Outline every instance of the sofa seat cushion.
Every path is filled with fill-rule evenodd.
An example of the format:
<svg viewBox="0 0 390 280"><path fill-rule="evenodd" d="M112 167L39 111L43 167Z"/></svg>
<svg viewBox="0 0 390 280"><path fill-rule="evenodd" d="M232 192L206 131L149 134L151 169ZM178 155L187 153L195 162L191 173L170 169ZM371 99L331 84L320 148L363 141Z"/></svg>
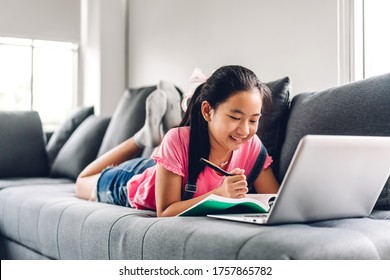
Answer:
<svg viewBox="0 0 390 280"><path fill-rule="evenodd" d="M0 179L0 190L5 188L12 187L24 186L35 185L49 185L66 184L73 183L73 181L69 179L63 178L59 178L37 177L32 177L22 178L17 177L13 178L8 178Z"/></svg>
<svg viewBox="0 0 390 280"><path fill-rule="evenodd" d="M74 192L74 184L66 184L58 185L40 185L4 189L0 191L0 234L7 239L22 245L40 254L53 259L110 259L110 246L109 241L111 229L116 222L124 217L135 215L139 217L154 217L154 212L138 210L101 203L90 202L76 198Z"/></svg>
<svg viewBox="0 0 390 280"><path fill-rule="evenodd" d="M218 220L205 217L174 217L151 219L158 221L151 224L143 239L143 259L271 259L390 259L390 238L387 233L390 228L390 221L382 220L374 220L369 218L337 220L330 223L293 224L274 226L265 226ZM135 223L129 219L124 219L121 224L113 228L113 234L122 233L123 240L127 240L126 229ZM118 259L132 259L134 247L124 246L116 251Z"/></svg>
<svg viewBox="0 0 390 280"><path fill-rule="evenodd" d="M264 226L218 220L205 217L182 217L156 218L154 212L137 210L118 206L81 200L74 196L74 183L60 185L38 185L4 189L0 191L0 234L9 248L13 248L19 243L18 251L23 252L21 245L29 249L21 258L31 257L31 252L53 259L265 259L390 259L390 220L381 219L388 216L389 211L376 211L373 217L354 219L346 219L306 224L293 224L274 226Z"/></svg>

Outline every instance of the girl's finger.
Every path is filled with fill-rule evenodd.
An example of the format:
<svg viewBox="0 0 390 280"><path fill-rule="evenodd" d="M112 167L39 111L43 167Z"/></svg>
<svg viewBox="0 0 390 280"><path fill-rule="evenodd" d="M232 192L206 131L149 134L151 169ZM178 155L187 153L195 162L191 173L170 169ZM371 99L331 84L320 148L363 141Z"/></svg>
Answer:
<svg viewBox="0 0 390 280"><path fill-rule="evenodd" d="M231 174L238 175L246 173L245 172L245 170L239 168L235 168L232 170L228 172Z"/></svg>

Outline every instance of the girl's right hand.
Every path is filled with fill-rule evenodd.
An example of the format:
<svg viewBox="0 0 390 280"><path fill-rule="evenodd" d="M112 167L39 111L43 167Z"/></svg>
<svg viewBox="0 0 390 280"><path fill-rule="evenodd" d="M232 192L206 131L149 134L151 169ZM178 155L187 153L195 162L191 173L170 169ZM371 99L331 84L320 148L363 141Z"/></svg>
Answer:
<svg viewBox="0 0 390 280"><path fill-rule="evenodd" d="M231 176L227 176L225 177L223 182L220 187L217 188L214 193L221 196L233 198L240 198L245 197L245 195L248 191L246 177L244 173L246 171L239 168L235 168L228 173L233 174L235 175Z"/></svg>

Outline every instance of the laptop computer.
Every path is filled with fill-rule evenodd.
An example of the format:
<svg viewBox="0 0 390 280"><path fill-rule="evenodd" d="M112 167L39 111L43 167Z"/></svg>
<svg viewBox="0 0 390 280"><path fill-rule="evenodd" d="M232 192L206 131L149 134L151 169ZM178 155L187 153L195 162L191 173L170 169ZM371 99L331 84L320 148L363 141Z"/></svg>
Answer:
<svg viewBox="0 0 390 280"><path fill-rule="evenodd" d="M390 174L390 137L352 136L339 136L307 135L300 140L272 207L268 214L242 214L208 215L208 217L244 222L262 224L304 223L323 220L369 216Z"/></svg>

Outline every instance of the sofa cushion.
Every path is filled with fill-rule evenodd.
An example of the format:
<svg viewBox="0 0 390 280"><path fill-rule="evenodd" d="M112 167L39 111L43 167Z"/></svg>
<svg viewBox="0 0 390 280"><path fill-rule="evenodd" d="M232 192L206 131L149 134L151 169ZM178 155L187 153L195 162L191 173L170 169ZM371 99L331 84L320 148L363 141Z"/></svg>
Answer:
<svg viewBox="0 0 390 280"><path fill-rule="evenodd" d="M6 178L0 179L0 190L7 188L16 187L20 187L34 185L52 185L57 184L55 185L73 183L73 181L69 179L63 178L38 177L27 177L23 178L19 177L15 177L13 178Z"/></svg>
<svg viewBox="0 0 390 280"><path fill-rule="evenodd" d="M352 135L375 136L390 136L390 116L389 112L390 104L390 74L386 74L355 82L345 85L332 88L319 92L300 94L294 97L291 103L290 113L287 125L285 141L282 148L281 153L280 169L278 175L279 182L283 179L298 143L302 137L308 134L331 135ZM390 209L390 185L388 181L378 201L376 206L385 209ZM367 163L374 165L376 163Z"/></svg>
<svg viewBox="0 0 390 280"><path fill-rule="evenodd" d="M108 259L119 254L113 250L123 251L122 247L131 244L142 247L142 235L133 240L133 232L145 234L151 222L157 222L153 219L147 220L147 218L156 216L154 212L134 209L103 203L95 203L76 198L74 192L74 184L56 184L53 178L53 185L47 184L4 189L0 193L0 249L3 235L8 240L27 247L21 252L7 252L7 257L14 257L20 259L29 258L32 251L53 259ZM115 239L116 234L112 234L114 228L123 218L138 221L143 218L143 224L135 223L137 227L127 229L127 233L131 234L130 238L119 244L122 240ZM135 255L138 259L142 259L142 250L140 254ZM16 246L13 246L6 251L12 250ZM37 258L40 255L30 257L32 258ZM30 248L31 252L25 249Z"/></svg>
<svg viewBox="0 0 390 280"><path fill-rule="evenodd" d="M51 169L51 177L66 177L75 180L81 171L91 162L96 158L100 145L110 120L108 117L104 117L90 116L77 128L63 147L56 158Z"/></svg>
<svg viewBox="0 0 390 280"><path fill-rule="evenodd" d="M156 90L156 86L129 89L124 92L120 101L112 117L106 133L104 136L103 141L98 153L99 156L110 150L135 134L144 125L144 121L146 113L145 108L145 102L150 93Z"/></svg>
<svg viewBox="0 0 390 280"><path fill-rule="evenodd" d="M290 94L291 86L289 77L284 77L284 78L274 81L266 83L270 90L271 90L272 102L270 106L264 105L270 108L266 108L259 124L259 128L257 133L267 149L267 152L272 156L274 161L272 167L275 174L277 174L278 170L280 151L283 143L286 124L288 116L288 112L290 101Z"/></svg>
<svg viewBox="0 0 390 280"><path fill-rule="evenodd" d="M90 202L74 197L74 184L57 184L51 185L40 185L11 188L0 191L0 248L3 240L13 242L13 246L8 245L4 258L11 257L20 259L46 257L53 259L121 259L125 260L134 259L243 259L332 259L390 259L389 233L390 229L389 217L390 211L375 211L370 217L333 220L313 223L262 226L250 224L211 219L206 217L179 217L155 218L155 212L134 209L108 204Z"/></svg>
<svg viewBox="0 0 390 280"><path fill-rule="evenodd" d="M37 112L33 111L22 111L14 112L2 111L0 114L0 178L11 177L32 177L47 176L48 172L47 157L45 147L45 139L40 118Z"/></svg>
<svg viewBox="0 0 390 280"><path fill-rule="evenodd" d="M81 123L89 116L94 114L94 107L87 107L85 108L81 108L72 113L51 136L47 144L46 148L48 157L49 165L50 166L52 165L56 157L63 146L72 134Z"/></svg>

